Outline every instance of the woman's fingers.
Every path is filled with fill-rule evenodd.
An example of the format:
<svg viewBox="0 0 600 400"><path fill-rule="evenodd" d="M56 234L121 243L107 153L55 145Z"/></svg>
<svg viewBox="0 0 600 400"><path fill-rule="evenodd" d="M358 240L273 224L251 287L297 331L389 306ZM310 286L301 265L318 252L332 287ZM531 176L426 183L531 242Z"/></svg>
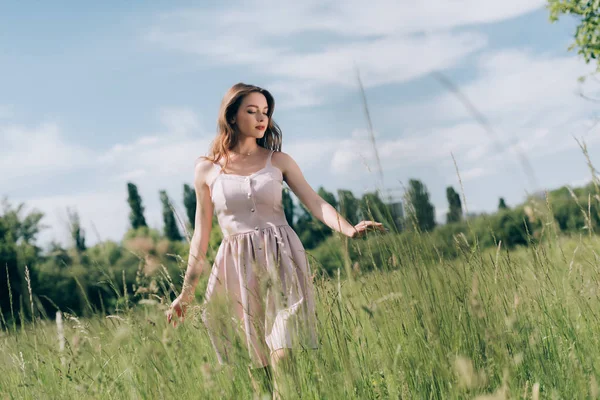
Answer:
<svg viewBox="0 0 600 400"><path fill-rule="evenodd" d="M373 231L378 230L383 232L387 231L385 227L384 227L382 223L373 221L362 221L358 224L357 224L356 228L360 235L358 236L363 236L363 234L369 231Z"/></svg>
<svg viewBox="0 0 600 400"><path fill-rule="evenodd" d="M177 305L176 306L172 306L167 312L167 323L172 323L174 328L175 327L176 327L178 318L179 320L180 317L182 322L183 320L183 311L181 306ZM174 310L177 317L177 318L173 318L174 314L173 312Z"/></svg>

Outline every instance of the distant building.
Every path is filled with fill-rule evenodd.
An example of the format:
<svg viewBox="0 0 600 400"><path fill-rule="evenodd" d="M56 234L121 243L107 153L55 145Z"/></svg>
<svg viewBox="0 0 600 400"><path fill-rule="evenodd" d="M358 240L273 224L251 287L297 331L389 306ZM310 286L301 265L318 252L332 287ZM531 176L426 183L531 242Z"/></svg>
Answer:
<svg viewBox="0 0 600 400"><path fill-rule="evenodd" d="M398 230L399 231L403 230L402 229L404 218L404 212L403 203L399 201L395 201L397 202L388 203L386 204L390 211L390 213Z"/></svg>

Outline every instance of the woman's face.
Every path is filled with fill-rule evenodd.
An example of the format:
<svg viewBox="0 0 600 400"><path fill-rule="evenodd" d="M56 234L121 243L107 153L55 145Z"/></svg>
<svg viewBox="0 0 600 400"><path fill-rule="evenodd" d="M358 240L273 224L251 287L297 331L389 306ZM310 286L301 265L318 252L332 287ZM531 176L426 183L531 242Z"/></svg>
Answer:
<svg viewBox="0 0 600 400"><path fill-rule="evenodd" d="M269 123L268 110L268 106L266 98L262 93L252 92L247 95L243 98L240 106L234 118L235 125L238 131L242 135L258 138L262 138Z"/></svg>

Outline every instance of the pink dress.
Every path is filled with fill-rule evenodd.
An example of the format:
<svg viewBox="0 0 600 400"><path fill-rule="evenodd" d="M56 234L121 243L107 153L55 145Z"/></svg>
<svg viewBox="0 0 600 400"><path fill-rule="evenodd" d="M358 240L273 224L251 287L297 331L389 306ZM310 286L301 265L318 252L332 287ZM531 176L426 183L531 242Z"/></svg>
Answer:
<svg viewBox="0 0 600 400"><path fill-rule="evenodd" d="M233 361L246 361L252 368L263 367L269 363L271 351L286 348L318 348L313 285L310 266L303 246L296 233L287 222L282 205L283 176L281 170L271 164L272 150L263 169L246 176L223 173L220 164L213 163L218 170L211 174L214 178L209 184L211 197L223 237L211 270L203 306L202 317L220 364L229 364Z"/></svg>

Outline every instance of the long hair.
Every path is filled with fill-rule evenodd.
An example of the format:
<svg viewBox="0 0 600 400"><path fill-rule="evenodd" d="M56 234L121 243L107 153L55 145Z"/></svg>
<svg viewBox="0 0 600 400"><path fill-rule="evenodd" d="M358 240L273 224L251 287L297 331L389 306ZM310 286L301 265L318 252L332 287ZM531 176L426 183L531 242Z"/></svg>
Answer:
<svg viewBox="0 0 600 400"><path fill-rule="evenodd" d="M208 156L204 156L198 157L206 159L212 162L216 162L222 158L225 158L224 169L229 161L229 152L238 142L239 136L235 128L231 125L230 121L236 114L244 97L253 92L257 92L263 94L267 100L269 121L264 136L256 141L258 145L270 150L281 151L282 143L282 132L278 125L273 121L272 116L274 111L275 103L274 99L269 91L257 86L246 84L240 82L232 86L227 92L222 100L218 116L217 127L217 134L212 142Z"/></svg>

